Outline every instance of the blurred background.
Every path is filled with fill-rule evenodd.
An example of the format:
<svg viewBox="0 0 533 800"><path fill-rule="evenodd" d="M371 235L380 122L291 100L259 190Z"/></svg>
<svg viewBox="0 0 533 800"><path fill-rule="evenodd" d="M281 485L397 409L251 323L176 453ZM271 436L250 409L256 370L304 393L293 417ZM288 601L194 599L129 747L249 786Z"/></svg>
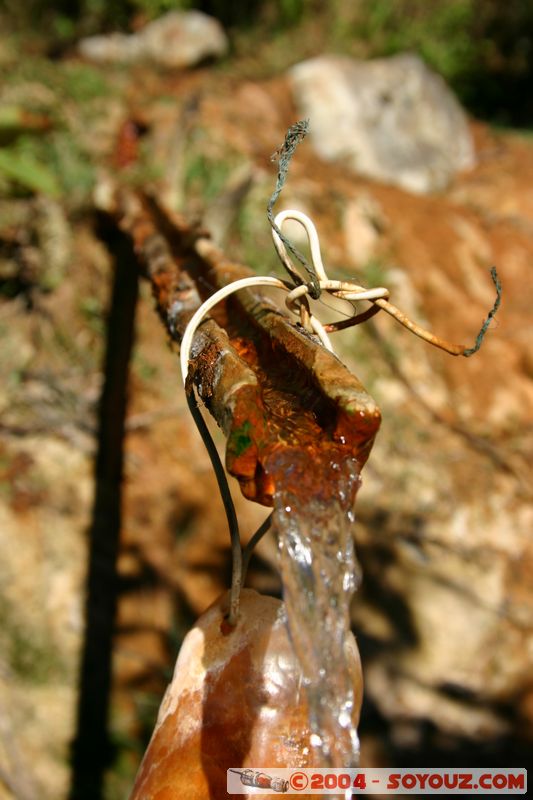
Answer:
<svg viewBox="0 0 533 800"><path fill-rule="evenodd" d="M230 570L226 523L207 455L188 415L175 354L170 351L146 284L141 281L135 319L121 315L120 264L131 258L102 208L115 187L148 188L170 207L202 222L228 255L262 274L279 273L265 211L277 169L270 159L292 122L309 115L312 134L297 150L279 207L297 207L311 214L320 232L325 263L335 276L390 288L393 301L412 317L452 341L472 344L495 295L488 270L495 263L503 285L503 304L479 354L462 360L431 349L386 318L336 335L337 350L382 408L383 422L357 500L354 534L364 579L351 608L365 674L365 701L361 724L362 766L524 766L533 743L533 561L531 485L533 386L531 327L533 240L533 5L515 0L332 0L226 1L132 0L0 1L0 799L127 798L183 637L198 616L228 585ZM103 570L102 597L96 597L103 679L88 686L80 677L87 652L86 603L90 560ZM250 566L249 586L280 596L273 536L262 541ZM82 719L88 703L109 712L106 741L92 742ZM253 532L265 514L234 491L243 530ZM92 751L95 785L83 788L82 772ZM173 11L201 11L209 17L175 17ZM383 58L377 71L365 71L366 61ZM119 381L129 368L127 397Z"/></svg>

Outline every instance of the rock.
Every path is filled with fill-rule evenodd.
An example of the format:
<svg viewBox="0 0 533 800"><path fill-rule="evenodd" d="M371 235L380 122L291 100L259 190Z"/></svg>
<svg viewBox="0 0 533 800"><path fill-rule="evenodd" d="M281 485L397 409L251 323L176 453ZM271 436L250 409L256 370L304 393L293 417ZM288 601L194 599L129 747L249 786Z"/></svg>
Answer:
<svg viewBox="0 0 533 800"><path fill-rule="evenodd" d="M473 142L463 110L441 77L429 70L418 57L407 53L392 57L365 62L339 56L321 56L298 64L289 71L293 94L301 113L310 119L312 140L317 153L326 160L342 160L359 173L381 181L398 185L413 192L424 193L445 188L455 172L473 167L475 162Z"/></svg>
<svg viewBox="0 0 533 800"><path fill-rule="evenodd" d="M0 545L3 554L0 570L0 798L49 800L67 796L69 783L68 752L74 734L79 650L83 627L83 588L86 560L86 535L92 490L91 459L70 444L53 435L33 437L26 435L23 442L0 442L0 484L4 490L0 511Z"/></svg>
<svg viewBox="0 0 533 800"><path fill-rule="evenodd" d="M138 773L131 800L177 800L183 797L193 800L226 796L226 774L228 768L261 768L317 766L315 752L310 745L310 732L304 693L300 691L302 675L289 641L283 604L278 600L244 589L241 598L241 616L234 630L226 629L223 614L225 596L210 607L185 638L176 665L174 676L162 702L154 733ZM361 668L355 640L351 636L346 645L352 667L355 692L354 716L358 720L362 694Z"/></svg>
<svg viewBox="0 0 533 800"><path fill-rule="evenodd" d="M149 62L165 68L178 69L193 66L208 58L222 56L227 52L228 40L222 27L217 20L199 11L172 11L152 22L138 32L131 35L115 33L110 35L88 37L79 42L78 48L81 55L93 61L101 63L130 63Z"/></svg>
<svg viewBox="0 0 533 800"><path fill-rule="evenodd" d="M344 215L343 224L345 248L350 261L355 267L362 267L370 262L376 255L381 233L386 223L378 203L370 195L361 194L347 203Z"/></svg>

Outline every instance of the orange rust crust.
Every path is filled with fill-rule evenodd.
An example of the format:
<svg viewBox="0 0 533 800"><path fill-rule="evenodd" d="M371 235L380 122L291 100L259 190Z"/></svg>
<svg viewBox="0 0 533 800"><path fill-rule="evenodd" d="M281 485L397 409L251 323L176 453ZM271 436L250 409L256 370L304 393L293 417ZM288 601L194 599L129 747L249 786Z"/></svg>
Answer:
<svg viewBox="0 0 533 800"><path fill-rule="evenodd" d="M271 506L277 480L275 467L281 450L304 454L310 467L299 484L302 492L323 491L326 484L335 492L335 483L328 480L328 466L348 456L355 458L360 469L367 460L381 420L379 409L358 380L340 361L294 324L271 303L252 291L246 290L216 307L213 317L202 323L193 343L194 369L193 378L202 399L227 437L226 464L229 472L238 479L244 497ZM230 262L195 226L189 225L179 216L161 209L153 199L129 193L121 196L121 228L132 237L136 254L150 282L161 319L174 342L179 342L189 320L204 298L228 283L253 274L248 269Z"/></svg>

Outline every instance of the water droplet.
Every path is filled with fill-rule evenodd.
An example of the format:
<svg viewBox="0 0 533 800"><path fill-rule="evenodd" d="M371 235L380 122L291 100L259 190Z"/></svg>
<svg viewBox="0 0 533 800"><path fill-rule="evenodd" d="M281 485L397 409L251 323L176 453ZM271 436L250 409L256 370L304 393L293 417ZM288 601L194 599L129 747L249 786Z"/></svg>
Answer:
<svg viewBox="0 0 533 800"><path fill-rule="evenodd" d="M290 513L292 510L291 506L287 505L286 507L285 505L285 512Z"/></svg>
<svg viewBox="0 0 533 800"><path fill-rule="evenodd" d="M321 747L323 743L322 739L319 735L315 734L312 734L310 738L310 742L313 747Z"/></svg>
<svg viewBox="0 0 533 800"><path fill-rule="evenodd" d="M346 571L343 577L343 590L346 592L354 588L355 581L354 581L352 573Z"/></svg>
<svg viewBox="0 0 533 800"><path fill-rule="evenodd" d="M350 714L346 711L344 710L340 712L339 719L339 723L343 728L347 728L351 726L352 722Z"/></svg>

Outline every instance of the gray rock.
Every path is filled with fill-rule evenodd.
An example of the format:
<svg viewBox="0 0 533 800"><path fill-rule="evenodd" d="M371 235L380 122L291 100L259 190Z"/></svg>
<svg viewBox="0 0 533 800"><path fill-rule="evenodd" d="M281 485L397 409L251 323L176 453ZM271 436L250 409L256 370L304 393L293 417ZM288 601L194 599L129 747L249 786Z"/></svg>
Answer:
<svg viewBox="0 0 533 800"><path fill-rule="evenodd" d="M128 63L149 62L165 68L178 69L192 66L209 57L218 57L224 55L228 48L228 40L222 27L217 20L199 11L172 11L152 22L135 34L129 35L116 33L104 36L95 36L82 39L77 46L80 54L89 60L100 63Z"/></svg>
<svg viewBox="0 0 533 800"><path fill-rule="evenodd" d="M367 62L341 56L321 56L298 64L290 70L289 76L295 100L301 113L310 119L312 141L318 154L326 160L342 160L358 173L420 193L428 192L445 188L455 172L470 168L475 164L474 148L465 113L442 78L427 68L419 57L407 54Z"/></svg>

